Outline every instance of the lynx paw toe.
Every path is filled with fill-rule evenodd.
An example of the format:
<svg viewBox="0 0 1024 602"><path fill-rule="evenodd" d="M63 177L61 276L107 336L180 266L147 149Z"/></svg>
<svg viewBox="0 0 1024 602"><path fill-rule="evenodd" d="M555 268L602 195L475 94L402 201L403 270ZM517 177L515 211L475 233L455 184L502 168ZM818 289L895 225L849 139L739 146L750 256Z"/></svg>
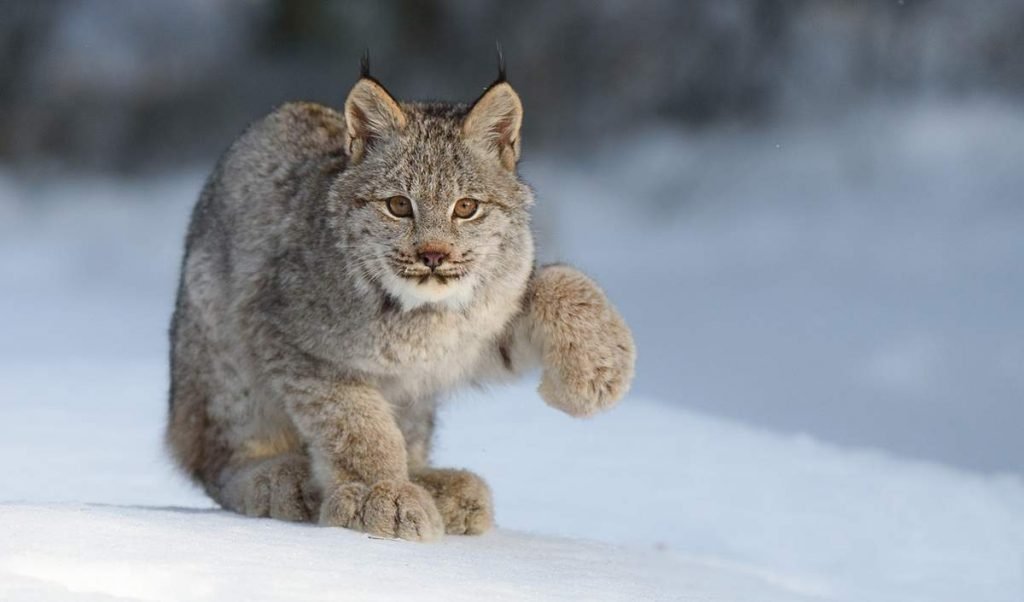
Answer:
<svg viewBox="0 0 1024 602"><path fill-rule="evenodd" d="M370 534L386 537L395 537L415 541L430 541L439 538L444 533L444 523L430 494L421 487L410 482L388 480L369 486L360 483L349 483L338 488L324 503L321 509L320 523L329 526L339 526L360 530Z"/></svg>
<svg viewBox="0 0 1024 602"><path fill-rule="evenodd" d="M471 472L465 470L443 469L427 469L413 476L415 482L425 488L433 497L444 521L446 534L477 535L490 530L494 525L492 499L490 489L482 478Z"/></svg>

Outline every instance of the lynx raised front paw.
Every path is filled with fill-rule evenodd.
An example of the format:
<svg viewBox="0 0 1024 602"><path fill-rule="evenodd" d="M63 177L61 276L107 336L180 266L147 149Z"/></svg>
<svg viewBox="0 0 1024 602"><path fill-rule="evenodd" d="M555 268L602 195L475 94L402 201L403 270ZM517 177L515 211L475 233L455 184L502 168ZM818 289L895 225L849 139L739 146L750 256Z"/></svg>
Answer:
<svg viewBox="0 0 1024 602"><path fill-rule="evenodd" d="M384 537L395 537L415 541L428 541L438 539L444 533L444 523L431 495L421 487L411 482L387 480L368 486L361 483L349 483L341 486L325 499L321 507L320 524L345 527Z"/></svg>
<svg viewBox="0 0 1024 602"><path fill-rule="evenodd" d="M482 478L469 471L450 469L425 469L413 475L413 480L424 487L433 496L445 524L445 532L449 534L468 535L476 535L484 533L493 527L493 504L490 490Z"/></svg>
<svg viewBox="0 0 1024 602"><path fill-rule="evenodd" d="M626 394L633 376L635 359L635 348L630 330L596 283L580 272L568 266L555 265L543 268L535 276L532 284L530 302L535 331L542 345L544 367L539 392L547 403L574 416L587 416L609 407Z"/></svg>

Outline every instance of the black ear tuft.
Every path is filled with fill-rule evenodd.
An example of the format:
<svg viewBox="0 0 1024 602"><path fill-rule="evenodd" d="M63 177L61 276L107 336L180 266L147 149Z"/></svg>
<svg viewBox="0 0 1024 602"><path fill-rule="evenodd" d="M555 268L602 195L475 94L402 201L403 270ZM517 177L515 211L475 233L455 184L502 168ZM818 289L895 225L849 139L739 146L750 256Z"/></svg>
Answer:
<svg viewBox="0 0 1024 602"><path fill-rule="evenodd" d="M496 48L498 64L498 76L495 84L507 81L506 70L506 64L503 52L502 47L499 41L496 41Z"/></svg>
<svg viewBox="0 0 1024 602"><path fill-rule="evenodd" d="M369 48L367 47L364 51L361 57L360 64L360 78L371 78L370 71L370 61Z"/></svg>

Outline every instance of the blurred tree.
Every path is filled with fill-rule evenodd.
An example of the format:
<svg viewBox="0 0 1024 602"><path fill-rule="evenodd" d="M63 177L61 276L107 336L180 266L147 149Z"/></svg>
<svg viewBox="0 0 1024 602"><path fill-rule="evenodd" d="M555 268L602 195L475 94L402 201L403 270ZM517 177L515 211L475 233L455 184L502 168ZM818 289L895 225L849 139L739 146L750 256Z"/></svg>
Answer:
<svg viewBox="0 0 1024 602"><path fill-rule="evenodd" d="M34 2L0 2L0 160L26 165L49 159L80 168L130 170L155 169L211 159L248 122L284 100L304 98L339 105L352 82L361 50L371 47L375 73L399 96L473 99L494 75L493 44L499 39L506 49L511 77L527 104L526 137L530 146L613 139L629 130L665 121L694 126L833 112L861 98L924 93L1024 94L1024 4L1018 0L989 0L984 8L955 0L900 0L869 2L821 0L586 1L486 3L463 0L399 0L394 2L291 0L146 2L42 0Z"/></svg>

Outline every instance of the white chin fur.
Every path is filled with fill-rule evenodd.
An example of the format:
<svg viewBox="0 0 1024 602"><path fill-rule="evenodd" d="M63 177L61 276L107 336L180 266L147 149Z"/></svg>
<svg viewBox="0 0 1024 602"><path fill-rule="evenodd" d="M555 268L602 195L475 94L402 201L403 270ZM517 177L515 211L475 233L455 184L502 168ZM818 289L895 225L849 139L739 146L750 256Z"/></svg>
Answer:
<svg viewBox="0 0 1024 602"><path fill-rule="evenodd" d="M436 304L445 306L451 309L459 310L468 305L472 297L473 291L471 277L466 277L456 280L449 280L446 284L442 284L433 278L422 284L415 280L404 279L390 274L384 280L383 284L388 292L398 300L404 311L408 311L429 304Z"/></svg>

